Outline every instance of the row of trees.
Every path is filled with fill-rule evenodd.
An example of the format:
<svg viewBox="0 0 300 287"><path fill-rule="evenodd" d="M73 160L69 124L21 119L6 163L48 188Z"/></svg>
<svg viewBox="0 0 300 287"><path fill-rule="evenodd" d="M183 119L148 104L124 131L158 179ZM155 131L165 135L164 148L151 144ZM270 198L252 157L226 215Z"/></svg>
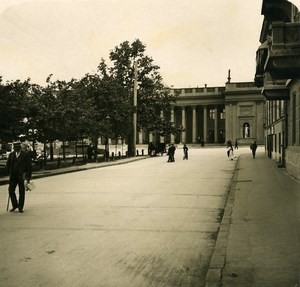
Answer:
<svg viewBox="0 0 300 287"><path fill-rule="evenodd" d="M131 151L133 130L132 123L133 112L134 64L135 62L138 70L137 77L138 87L137 128L146 130L148 132L158 132L163 135L175 134L179 132L169 119L170 109L176 102L177 96L171 95L170 90L164 86L158 66L153 64L153 59L145 54L146 47L140 40L136 40L132 43L126 41L115 47L109 55L111 66L107 65L103 58L94 74L89 73L79 80L73 79L69 81L51 81L52 75L48 76L45 87L31 83L30 78L23 82L19 80L4 83L0 76L0 139L7 142L16 139L20 134L24 134L28 140L37 140L44 143L59 140L63 142L70 141L75 141L85 138L90 138L96 147L99 136L108 136L115 139L120 138L127 140L129 153ZM161 118L161 110L166 117Z"/></svg>

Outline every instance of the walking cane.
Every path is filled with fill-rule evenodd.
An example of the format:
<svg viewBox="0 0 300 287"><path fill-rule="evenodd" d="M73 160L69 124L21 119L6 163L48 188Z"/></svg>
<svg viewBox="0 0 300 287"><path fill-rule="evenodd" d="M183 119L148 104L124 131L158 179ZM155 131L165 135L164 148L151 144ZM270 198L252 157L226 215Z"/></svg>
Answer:
<svg viewBox="0 0 300 287"><path fill-rule="evenodd" d="M8 193L8 199L7 206L7 210L6 211L10 210L9 209L9 207L10 195Z"/></svg>

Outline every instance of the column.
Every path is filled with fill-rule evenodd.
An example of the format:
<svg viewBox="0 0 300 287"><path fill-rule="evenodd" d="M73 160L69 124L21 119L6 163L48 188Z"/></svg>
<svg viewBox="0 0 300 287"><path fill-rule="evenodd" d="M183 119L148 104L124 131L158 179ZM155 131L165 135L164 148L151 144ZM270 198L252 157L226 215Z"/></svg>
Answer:
<svg viewBox="0 0 300 287"><path fill-rule="evenodd" d="M206 144L207 140L207 106L204 106L203 109L203 115L204 113L203 117L204 123L204 127L203 131L204 129L203 135L204 139L203 139Z"/></svg>
<svg viewBox="0 0 300 287"><path fill-rule="evenodd" d="M153 134L151 131L149 134L149 143L153 142Z"/></svg>
<svg viewBox="0 0 300 287"><path fill-rule="evenodd" d="M170 119L173 124L174 126L175 124L175 122L174 118L175 120L174 113L174 107L171 107L171 119ZM170 140L173 144L175 141L175 136L172 134L171 133Z"/></svg>
<svg viewBox="0 0 300 287"><path fill-rule="evenodd" d="M164 136L160 136L160 143L164 143ZM163 119L163 115L164 117L163 112L164 111L161 111L160 116L161 119Z"/></svg>
<svg viewBox="0 0 300 287"><path fill-rule="evenodd" d="M140 129L138 137L138 144L143 144L143 131L144 130Z"/></svg>
<svg viewBox="0 0 300 287"><path fill-rule="evenodd" d="M196 143L197 141L197 128L196 113L196 106L193 106L192 109L192 143Z"/></svg>
<svg viewBox="0 0 300 287"><path fill-rule="evenodd" d="M181 143L186 143L186 129L185 131L186 127L186 107L185 106L181 107L182 109L182 125L181 123L183 130L181 134Z"/></svg>
<svg viewBox="0 0 300 287"><path fill-rule="evenodd" d="M225 141L226 143L229 137L230 125L231 122L230 119L230 106L227 102L225 105L225 135L224 135L225 137Z"/></svg>
<svg viewBox="0 0 300 287"><path fill-rule="evenodd" d="M235 104L234 102L232 105L232 119L231 117L232 123L232 130L230 139L233 141L238 137L238 133L240 129L238 121L237 106L236 102ZM250 135L251 137L251 132Z"/></svg>
<svg viewBox="0 0 300 287"><path fill-rule="evenodd" d="M218 134L219 136L218 129L218 109L216 106L214 109L215 120L214 118L214 143L218 143Z"/></svg>

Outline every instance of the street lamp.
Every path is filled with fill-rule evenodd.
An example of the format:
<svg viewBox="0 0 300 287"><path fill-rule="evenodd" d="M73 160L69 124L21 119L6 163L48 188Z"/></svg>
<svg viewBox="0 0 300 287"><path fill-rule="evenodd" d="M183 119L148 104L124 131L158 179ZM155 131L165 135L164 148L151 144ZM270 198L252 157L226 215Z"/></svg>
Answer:
<svg viewBox="0 0 300 287"><path fill-rule="evenodd" d="M106 121L106 128L105 132L106 130L105 139L105 161L108 161L109 159L109 148L108 137L108 133L109 129L108 128L110 120L110 118L109 114L108 114L105 119Z"/></svg>
<svg viewBox="0 0 300 287"><path fill-rule="evenodd" d="M136 157L136 146L137 128L137 64L138 63L134 62L134 91L133 108L133 149L133 154L132 156Z"/></svg>

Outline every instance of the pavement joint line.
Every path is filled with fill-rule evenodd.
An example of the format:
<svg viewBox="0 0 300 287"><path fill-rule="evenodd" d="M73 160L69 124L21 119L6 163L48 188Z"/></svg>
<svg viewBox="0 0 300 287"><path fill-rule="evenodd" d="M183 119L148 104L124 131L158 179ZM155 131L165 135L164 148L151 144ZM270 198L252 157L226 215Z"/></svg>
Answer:
<svg viewBox="0 0 300 287"><path fill-rule="evenodd" d="M231 182L228 188L228 192L224 210L223 218L222 219L218 233L214 251L206 277L205 287L219 287L222 285L221 281L222 277L222 273L226 263L226 256L228 240L229 235L230 231L232 210L233 209L235 194L235 186L238 181L236 180L238 176L239 166L239 158L238 156L236 163L233 174Z"/></svg>

